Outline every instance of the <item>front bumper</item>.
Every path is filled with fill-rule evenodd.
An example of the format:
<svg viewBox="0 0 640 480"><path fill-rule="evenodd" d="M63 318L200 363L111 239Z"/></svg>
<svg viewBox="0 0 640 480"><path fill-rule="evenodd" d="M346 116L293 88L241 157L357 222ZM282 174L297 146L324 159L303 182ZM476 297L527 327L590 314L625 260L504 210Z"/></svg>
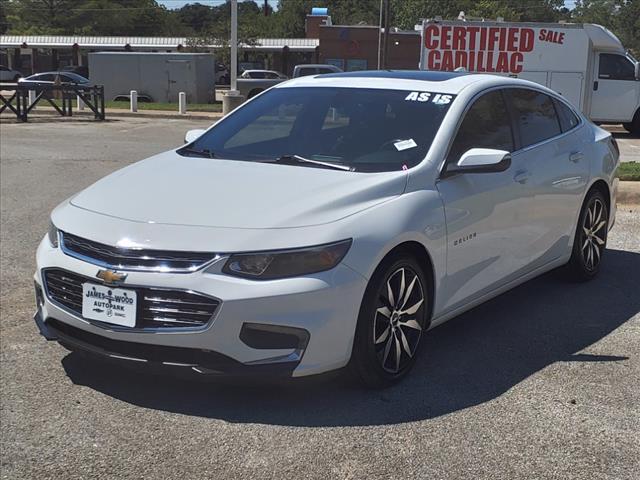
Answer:
<svg viewBox="0 0 640 480"><path fill-rule="evenodd" d="M241 375L255 373L260 375L301 376L316 374L341 368L349 361L360 303L366 287L366 280L347 266L339 265L332 270L309 276L271 281L255 281L229 277L214 269L184 274L130 272L122 288L131 285L182 290L186 289L220 299L220 304L210 322L201 329L131 330L91 322L53 302L45 293L38 295L38 310L35 319L41 332L46 338L56 340L67 348L132 362L180 366L205 374ZM44 292L42 270L48 268L59 268L93 279L100 267L68 256L50 245L45 236L37 251L36 291L40 288ZM296 345L279 345L286 348L269 348L274 342L261 344L259 334L261 328L277 332L279 328L285 332L296 331L306 332L306 340ZM258 340L253 342L247 332L251 326L258 331Z"/></svg>

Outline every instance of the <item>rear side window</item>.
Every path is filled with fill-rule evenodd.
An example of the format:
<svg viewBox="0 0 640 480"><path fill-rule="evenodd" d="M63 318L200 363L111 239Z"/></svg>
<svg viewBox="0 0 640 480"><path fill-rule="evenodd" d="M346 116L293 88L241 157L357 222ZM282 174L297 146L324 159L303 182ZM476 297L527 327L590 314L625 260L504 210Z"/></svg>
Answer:
<svg viewBox="0 0 640 480"><path fill-rule="evenodd" d="M579 124L579 120L575 113L565 104L562 102L554 99L555 106L557 111L561 126L562 132L566 132L573 129Z"/></svg>
<svg viewBox="0 0 640 480"><path fill-rule="evenodd" d="M487 148L505 150L510 152L514 151L514 145L510 117L501 91L492 91L479 98L466 113L454 140L448 160L456 163L466 151L472 148Z"/></svg>
<svg viewBox="0 0 640 480"><path fill-rule="evenodd" d="M562 132L559 119L556 113L552 99L547 95L534 90L522 89L513 89L509 91L516 118L516 122L519 128L523 148L543 141L558 135Z"/></svg>
<svg viewBox="0 0 640 480"><path fill-rule="evenodd" d="M299 71L299 75L300 77L305 76L315 75L317 72L318 71L314 68L301 68Z"/></svg>
<svg viewBox="0 0 640 480"><path fill-rule="evenodd" d="M635 68L632 62L625 56L613 54L599 54L599 69L598 76L601 79L616 80L635 80Z"/></svg>

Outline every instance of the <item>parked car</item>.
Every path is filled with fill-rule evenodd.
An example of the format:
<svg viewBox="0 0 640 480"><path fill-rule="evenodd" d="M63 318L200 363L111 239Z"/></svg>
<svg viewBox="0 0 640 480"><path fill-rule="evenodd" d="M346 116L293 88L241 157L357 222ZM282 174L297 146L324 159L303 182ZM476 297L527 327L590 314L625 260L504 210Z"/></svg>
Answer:
<svg viewBox="0 0 640 480"><path fill-rule="evenodd" d="M216 85L229 85L230 79L229 71L226 65L218 61L215 66L215 81Z"/></svg>
<svg viewBox="0 0 640 480"><path fill-rule="evenodd" d="M295 78L303 76L318 75L332 73L337 73L342 71L339 67L329 64L302 64L294 67L293 77Z"/></svg>
<svg viewBox="0 0 640 480"><path fill-rule="evenodd" d="M23 76L19 71L0 65L0 82L16 82Z"/></svg>
<svg viewBox="0 0 640 480"><path fill-rule="evenodd" d="M77 74L88 79L89 77L89 73L88 66L86 65L69 65L64 67L63 67L59 70L66 72L72 72Z"/></svg>
<svg viewBox="0 0 640 480"><path fill-rule="evenodd" d="M285 80L289 78L285 75L280 73L272 70L245 70L240 76L239 78L260 79L278 79Z"/></svg>
<svg viewBox="0 0 640 480"><path fill-rule="evenodd" d="M188 132L185 145L119 170L63 202L51 214L51 228L38 247L36 277L37 323L44 336L70 348L134 364L168 365L200 374L307 376L348 366L367 385L378 387L393 384L411 371L428 330L542 273L560 267L578 281L595 278L606 255L607 232L614 225L619 154L615 140L552 90L528 81L490 75L400 71L375 71L304 77L281 84L235 110L208 129Z"/></svg>
<svg viewBox="0 0 640 480"><path fill-rule="evenodd" d="M91 82L86 78L72 72L56 71L54 72L47 72L39 73L23 78L19 79L19 83L23 84L27 84L31 83L36 84L54 84L58 82L61 84L66 84L87 85Z"/></svg>
<svg viewBox="0 0 640 480"><path fill-rule="evenodd" d="M241 95L248 99L253 97L258 94L271 87L286 80L286 76L273 71L261 70L245 70L241 76L237 81L237 87ZM294 66L293 79L302 76L307 76L341 72L339 68L333 65L318 64L307 65L307 64ZM261 77L256 74L249 73L245 77L246 72L271 72L279 77L273 75Z"/></svg>

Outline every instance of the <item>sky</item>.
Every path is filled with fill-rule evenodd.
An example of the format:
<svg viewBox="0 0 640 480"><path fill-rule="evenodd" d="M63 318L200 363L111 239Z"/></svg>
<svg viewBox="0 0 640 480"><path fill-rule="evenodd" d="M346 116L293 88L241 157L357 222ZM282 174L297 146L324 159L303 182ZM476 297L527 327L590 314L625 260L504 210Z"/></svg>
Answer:
<svg viewBox="0 0 640 480"><path fill-rule="evenodd" d="M158 0L158 3L164 5L170 9L179 8L186 4L191 3L200 3L204 5L213 6L219 5L225 3L226 0ZM270 5L274 8L277 4L277 0L268 0ZM263 4L265 0L262 0L258 3ZM240 0L238 1L244 1Z"/></svg>
<svg viewBox="0 0 640 480"><path fill-rule="evenodd" d="M212 5L210 6L219 5L225 2L227 0L158 0L158 3L165 5L168 9L179 8L186 4L191 3L200 3L206 5ZM565 6L570 9L573 9L575 6L575 0L565 0ZM270 5L275 8L278 0L268 0ZM258 4L262 4L264 0L258 0Z"/></svg>

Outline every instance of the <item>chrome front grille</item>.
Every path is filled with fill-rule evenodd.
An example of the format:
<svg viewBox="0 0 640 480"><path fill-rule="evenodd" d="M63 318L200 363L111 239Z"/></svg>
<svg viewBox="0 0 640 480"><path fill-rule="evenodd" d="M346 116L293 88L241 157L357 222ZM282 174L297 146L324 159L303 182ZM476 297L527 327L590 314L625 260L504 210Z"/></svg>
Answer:
<svg viewBox="0 0 640 480"><path fill-rule="evenodd" d="M209 252L187 252L115 247L92 241L64 232L60 232L61 248L65 254L93 264L112 269L123 270L149 271L179 273L187 273L195 271L216 258L216 254Z"/></svg>
<svg viewBox="0 0 640 480"><path fill-rule="evenodd" d="M138 300L136 325L136 329L177 328L192 327L190 328L204 327L211 319L219 303L216 299L189 291L151 288L131 287L123 285L118 287L136 291ZM98 281L60 269L47 269L43 273L45 291L48 298L53 302L77 315L82 317L82 284L86 282L99 283ZM88 320L93 323L100 324L100 322Z"/></svg>

